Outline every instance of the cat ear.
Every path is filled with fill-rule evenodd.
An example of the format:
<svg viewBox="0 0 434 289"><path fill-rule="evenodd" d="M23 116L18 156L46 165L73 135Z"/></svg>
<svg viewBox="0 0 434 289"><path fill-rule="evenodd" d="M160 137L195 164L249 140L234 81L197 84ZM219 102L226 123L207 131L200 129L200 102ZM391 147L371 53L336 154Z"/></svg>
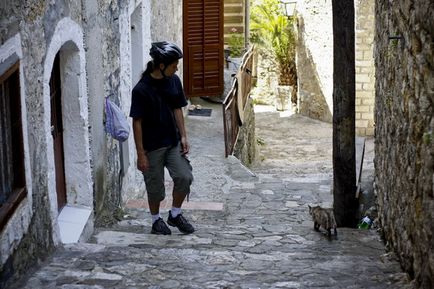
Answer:
<svg viewBox="0 0 434 289"><path fill-rule="evenodd" d="M308 205L309 210L312 208L310 207L312 206Z"/></svg>

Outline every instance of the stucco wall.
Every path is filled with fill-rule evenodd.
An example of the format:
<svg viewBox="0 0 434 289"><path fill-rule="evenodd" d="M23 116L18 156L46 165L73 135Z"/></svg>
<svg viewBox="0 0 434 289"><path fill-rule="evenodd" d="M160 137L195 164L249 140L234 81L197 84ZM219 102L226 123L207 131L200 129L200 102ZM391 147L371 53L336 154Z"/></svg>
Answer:
<svg viewBox="0 0 434 289"><path fill-rule="evenodd" d="M149 49L151 45L151 0L146 0L138 1L130 0L130 4L128 9L122 10L120 17L120 31L121 36L120 40L120 61L121 67L120 76L121 80L119 93L121 100L121 107L127 116L131 105L131 91L144 70L149 59ZM134 196L143 195L145 191L143 176L137 169L136 163L137 155L132 130L131 131L131 137L122 145L123 161L128 166L123 168L126 170L122 180L122 201L127 202L127 196ZM130 126L132 129L132 121L129 117ZM142 43L135 43L141 38ZM141 29L142 35L138 36Z"/></svg>
<svg viewBox="0 0 434 289"><path fill-rule="evenodd" d="M333 106L333 36L331 0L320 1L314 0L300 0L297 4L298 37L297 50L298 96L298 110L300 114L328 122L332 122ZM356 134L360 136L372 136L374 132L374 105L375 93L374 88L375 80L374 75L375 71L373 53L374 21L375 0L356 0L355 5L355 13L356 93Z"/></svg>
<svg viewBox="0 0 434 289"><path fill-rule="evenodd" d="M331 0L320 1L314 0L302 0L297 3L298 32L297 55L298 93L298 110L300 114L328 122L332 122L333 103L333 99L332 95L333 91L333 38L332 19Z"/></svg>
<svg viewBox="0 0 434 289"><path fill-rule="evenodd" d="M121 78L120 63L120 16L122 12L128 9L128 1L123 2L121 7L107 1L96 1L86 0L83 12L88 22L83 23L85 30L85 42L89 48L86 53L86 57L89 61L86 68L89 76L88 84L89 98L91 145L93 160L93 168L96 220L97 226L112 222L112 214L121 206L121 198L120 153L119 142L109 137L104 131L104 115L105 97L111 95L110 99L120 105Z"/></svg>
<svg viewBox="0 0 434 289"><path fill-rule="evenodd" d="M389 0L380 0L376 2L375 60L376 68L375 153L376 187L378 196L380 220L383 227L386 240L396 252L403 266L417 282L417 288L434 288L434 241L433 237L434 227L434 165L434 117L433 105L434 95L434 3L430 0L411 1L407 0L394 1L393 6ZM398 39L389 39L389 36L401 37Z"/></svg>

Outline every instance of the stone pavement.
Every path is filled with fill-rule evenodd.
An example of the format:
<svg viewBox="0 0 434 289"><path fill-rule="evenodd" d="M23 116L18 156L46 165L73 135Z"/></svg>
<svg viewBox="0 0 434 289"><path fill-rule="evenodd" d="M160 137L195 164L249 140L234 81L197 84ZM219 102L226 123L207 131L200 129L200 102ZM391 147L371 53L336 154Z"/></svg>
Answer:
<svg viewBox="0 0 434 289"><path fill-rule="evenodd" d="M63 288L67 289L94 288L217 288L221 289L252 288L411 288L392 254L386 254L385 247L376 231L338 228L338 238L330 240L321 233L315 232L307 208L307 204L331 205L332 161L332 130L331 125L299 116L281 117L275 112L256 112L257 137L260 143L260 162L249 171L234 158L224 159L222 110L220 105L194 100L213 110L211 117L187 117L187 127L192 147L190 157L194 170L195 178L190 203L184 210L184 215L194 223L197 230L193 235L183 235L174 230L172 236L156 236L150 234L150 218L143 200L135 200L128 196L124 196L127 212L126 218L111 228L99 228L88 243L72 244L59 248L46 262L29 274L28 279L10 288ZM367 153L367 169L372 169L372 148ZM162 215L167 219L167 208Z"/></svg>

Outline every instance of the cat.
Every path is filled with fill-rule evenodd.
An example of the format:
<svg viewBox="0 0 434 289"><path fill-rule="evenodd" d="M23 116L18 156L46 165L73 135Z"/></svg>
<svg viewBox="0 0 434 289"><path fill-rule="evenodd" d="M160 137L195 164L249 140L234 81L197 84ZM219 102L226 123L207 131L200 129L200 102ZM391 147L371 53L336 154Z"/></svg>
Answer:
<svg viewBox="0 0 434 289"><path fill-rule="evenodd" d="M334 234L337 238L337 227L334 215L333 209L331 208L321 208L320 206L316 206L312 207L308 204L310 216L311 215L314 222L314 230L319 231L320 226L327 230L327 236L331 238L331 230L333 227L334 231Z"/></svg>

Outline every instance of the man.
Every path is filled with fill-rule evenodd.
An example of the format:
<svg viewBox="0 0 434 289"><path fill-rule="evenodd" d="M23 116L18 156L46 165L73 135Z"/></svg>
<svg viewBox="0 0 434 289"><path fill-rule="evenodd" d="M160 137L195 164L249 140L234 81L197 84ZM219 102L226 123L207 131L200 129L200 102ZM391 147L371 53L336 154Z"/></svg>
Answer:
<svg viewBox="0 0 434 289"><path fill-rule="evenodd" d="M164 174L164 167L167 168L174 183L172 208L169 212L167 223L171 226L177 227L182 233L194 233L194 228L181 213L181 207L186 197L190 192L190 186L193 180L192 168L186 156L189 151L189 145L187 139L182 108L187 105L181 82L176 73L179 59L183 56L180 48L174 44L166 41L153 43L149 53L153 60L148 62L147 67L140 80L132 91L132 101L130 115L133 119L133 127L134 137L137 153L137 167L143 173L147 191L148 201L152 219L152 234L158 234L169 235L171 231L161 217L159 211L161 202L165 197Z"/></svg>

